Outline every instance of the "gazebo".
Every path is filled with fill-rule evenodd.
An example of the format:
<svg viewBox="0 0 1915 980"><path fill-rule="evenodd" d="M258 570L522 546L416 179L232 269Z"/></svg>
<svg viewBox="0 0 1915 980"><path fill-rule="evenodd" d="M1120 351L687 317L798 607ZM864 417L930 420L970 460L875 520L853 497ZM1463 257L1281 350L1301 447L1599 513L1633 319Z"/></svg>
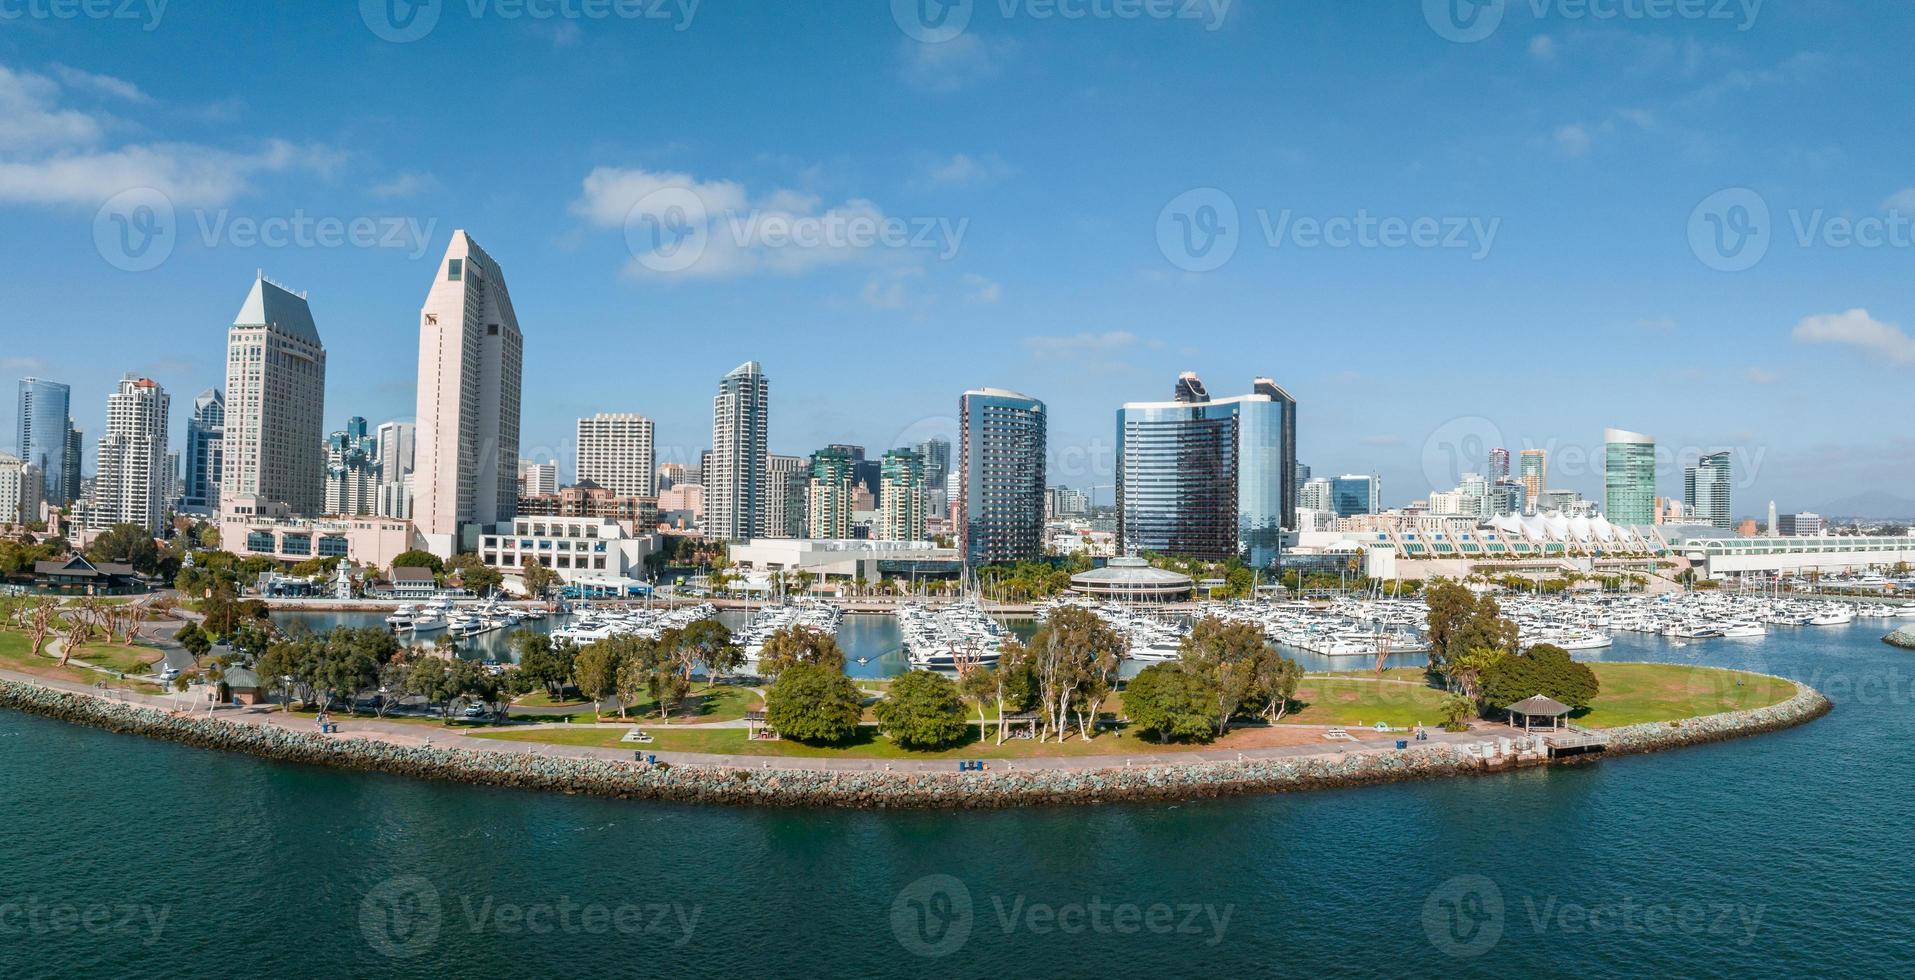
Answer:
<svg viewBox="0 0 1915 980"><path fill-rule="evenodd" d="M1546 730L1553 732L1567 727L1567 717L1573 709L1547 696L1539 694L1511 705L1507 708L1510 726L1528 732L1540 727L1536 722L1542 720L1547 722Z"/></svg>
<svg viewBox="0 0 1915 980"><path fill-rule="evenodd" d="M753 710L747 712L744 718L746 724L748 740L780 740L779 734L768 724L766 711L760 710Z"/></svg>

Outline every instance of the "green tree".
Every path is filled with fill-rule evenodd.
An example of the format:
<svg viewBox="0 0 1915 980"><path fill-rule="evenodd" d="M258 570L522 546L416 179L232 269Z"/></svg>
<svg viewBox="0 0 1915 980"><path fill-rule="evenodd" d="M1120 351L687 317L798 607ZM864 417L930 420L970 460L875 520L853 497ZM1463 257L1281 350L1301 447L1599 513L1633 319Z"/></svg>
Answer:
<svg viewBox="0 0 1915 980"><path fill-rule="evenodd" d="M923 670L912 670L893 678L884 698L877 703L874 712L882 730L892 741L907 749L927 749L943 747L963 740L969 730L958 684L943 675Z"/></svg>
<svg viewBox="0 0 1915 980"><path fill-rule="evenodd" d="M211 648L211 641L197 623L188 622L175 634L175 639L196 661Z"/></svg>
<svg viewBox="0 0 1915 980"><path fill-rule="evenodd" d="M485 565L476 554L461 554L456 556L445 566L448 576L457 578L460 585L478 595L483 596L491 594L499 588L503 581L503 574Z"/></svg>
<svg viewBox="0 0 1915 980"><path fill-rule="evenodd" d="M1123 693L1124 708L1131 722L1145 735L1153 735L1161 742L1176 740L1209 740L1219 731L1216 710L1216 692L1198 673L1180 668L1176 664L1160 663L1147 667L1129 681Z"/></svg>
<svg viewBox="0 0 1915 980"><path fill-rule="evenodd" d="M623 659L621 646L608 640L588 644L576 654L573 676L582 696L592 700L597 709L605 699L617 696L619 673Z"/></svg>
<svg viewBox="0 0 1915 980"><path fill-rule="evenodd" d="M810 665L823 666L842 672L846 660L834 637L821 631L801 626L788 626L775 631L766 639L761 648L758 674L776 679L786 670L796 665Z"/></svg>
<svg viewBox="0 0 1915 980"><path fill-rule="evenodd" d="M88 560L95 563L130 564L141 576L159 573L162 554L150 531L136 524L117 524L96 537L87 552Z"/></svg>
<svg viewBox="0 0 1915 980"><path fill-rule="evenodd" d="M1270 649L1256 663L1252 697L1260 715L1274 725L1287 713L1304 675L1302 667L1295 661L1283 656L1274 649Z"/></svg>
<svg viewBox="0 0 1915 980"><path fill-rule="evenodd" d="M544 598L560 581L560 575L549 569L537 558L528 558L521 570L521 579L529 595L534 598Z"/></svg>
<svg viewBox="0 0 1915 980"><path fill-rule="evenodd" d="M415 549L398 554L392 561L391 568L412 567L428 568L436 575L442 574L445 569L443 561L436 555L427 551Z"/></svg>
<svg viewBox="0 0 1915 980"><path fill-rule="evenodd" d="M1127 640L1089 610L1073 607L1056 608L1028 645L1028 664L1037 685L1039 706L1045 728L1062 742L1068 731L1068 718L1075 708L1080 731L1089 739L1102 696L1110 690L1119 662L1128 645Z"/></svg>
<svg viewBox="0 0 1915 980"><path fill-rule="evenodd" d="M1483 700L1492 708L1503 709L1517 702L1540 694L1575 709L1587 709L1599 693L1599 683L1591 667L1573 660L1568 652L1554 645L1539 644L1522 654L1503 658L1484 672L1481 679Z"/></svg>
<svg viewBox="0 0 1915 980"><path fill-rule="evenodd" d="M1453 732L1467 729L1467 720L1479 714L1476 702L1469 697L1461 694L1452 693L1444 696L1439 706L1445 720L1445 728Z"/></svg>
<svg viewBox="0 0 1915 980"><path fill-rule="evenodd" d="M1179 663L1184 669L1198 674L1216 699L1214 706L1219 736L1226 733L1231 719L1255 690L1259 661L1273 653L1260 628L1249 623L1227 622L1215 617L1205 617L1193 624L1191 633L1181 641Z"/></svg>
<svg viewBox="0 0 1915 980"><path fill-rule="evenodd" d="M862 714L862 696L840 667L816 663L796 663L782 670L767 693L767 721L781 736L805 743L828 744L843 742L855 734Z"/></svg>

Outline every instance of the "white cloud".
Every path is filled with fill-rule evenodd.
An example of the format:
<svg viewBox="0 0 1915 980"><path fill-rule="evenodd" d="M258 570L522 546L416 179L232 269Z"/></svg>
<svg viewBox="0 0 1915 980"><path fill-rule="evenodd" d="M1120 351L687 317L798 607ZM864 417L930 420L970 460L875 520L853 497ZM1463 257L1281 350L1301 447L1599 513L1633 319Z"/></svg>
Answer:
<svg viewBox="0 0 1915 980"><path fill-rule="evenodd" d="M956 92L974 83L996 77L1015 53L1016 44L1008 40L986 40L973 33L965 33L942 43L903 42L901 76L906 83L918 89L939 94Z"/></svg>
<svg viewBox="0 0 1915 980"><path fill-rule="evenodd" d="M923 269L914 267L902 267L871 276L861 291L860 298L866 305L876 309L890 310L901 309L911 304L912 297L908 289L908 282L921 276Z"/></svg>
<svg viewBox="0 0 1915 980"><path fill-rule="evenodd" d="M1001 300L1001 287L999 283L981 275L969 273L962 276L962 282L966 289L966 302L978 305L995 305Z"/></svg>
<svg viewBox="0 0 1915 980"><path fill-rule="evenodd" d="M150 104L154 100L132 83L113 76L94 73L60 64L55 64L50 67L62 84L70 89L86 91L135 104Z"/></svg>
<svg viewBox="0 0 1915 980"><path fill-rule="evenodd" d="M170 141L109 147L104 133L111 118L62 107L62 97L79 88L133 102L151 101L137 88L116 78L56 67L67 87L45 76L0 67L0 203L97 206L122 191L144 187L158 190L177 206L222 205L245 191L255 174L300 169L324 171L337 164L340 155L325 147L270 140L249 150Z"/></svg>
<svg viewBox="0 0 1915 980"><path fill-rule="evenodd" d="M1745 377L1750 383L1760 385L1767 385L1776 383L1780 378L1775 372L1759 367L1749 367L1746 372Z"/></svg>
<svg viewBox="0 0 1915 980"><path fill-rule="evenodd" d="M958 153L947 159L942 159L933 164L915 184L927 187L970 187L994 183L1009 175L1012 170L995 153L979 158L962 153Z"/></svg>
<svg viewBox="0 0 1915 980"><path fill-rule="evenodd" d="M1109 331L1102 333L1084 332L1068 336L1035 336L1023 338L1022 345L1038 359L1080 357L1095 354L1105 354L1129 348L1136 344L1138 337L1127 331Z"/></svg>
<svg viewBox="0 0 1915 980"><path fill-rule="evenodd" d="M1581 124L1570 124L1557 127L1552 136L1558 150L1566 156L1579 157L1588 153L1592 144L1592 137L1587 127Z"/></svg>
<svg viewBox="0 0 1915 980"><path fill-rule="evenodd" d="M1895 325L1876 320L1864 309L1857 308L1838 314L1825 314L1803 318L1792 331L1792 338L1801 343L1830 343L1852 346L1884 358L1895 364L1915 365L1915 338L1911 338Z"/></svg>
<svg viewBox="0 0 1915 980"><path fill-rule="evenodd" d="M48 367L45 361L39 357L16 356L0 356L0 370L9 373L38 374L46 372Z"/></svg>
<svg viewBox="0 0 1915 980"><path fill-rule="evenodd" d="M956 246L950 237L938 237L928 247L914 224L890 217L872 201L857 197L829 206L815 193L779 188L752 196L740 182L699 179L689 174L603 167L589 173L570 211L602 228L624 228L634 257L625 270L632 278L731 278L758 273L797 275L833 265L891 260L907 266ZM673 237L669 248L657 243L668 231Z"/></svg>
<svg viewBox="0 0 1915 980"><path fill-rule="evenodd" d="M1673 317L1661 316L1662 317L1645 318L1637 321L1638 328L1655 332L1670 332L1676 329L1677 324Z"/></svg>
<svg viewBox="0 0 1915 980"><path fill-rule="evenodd" d="M374 185L370 192L375 196L385 198L397 198L410 197L438 189L441 183L429 172L407 171L396 174L390 178Z"/></svg>
<svg viewBox="0 0 1915 980"><path fill-rule="evenodd" d="M1541 34L1532 38L1528 46L1528 54L1534 59L1540 61L1553 61L1557 53L1557 46L1553 38L1546 34Z"/></svg>
<svg viewBox="0 0 1915 980"><path fill-rule="evenodd" d="M1890 196L1882 205L1883 210L1895 212L1915 212L1915 186L1900 191Z"/></svg>

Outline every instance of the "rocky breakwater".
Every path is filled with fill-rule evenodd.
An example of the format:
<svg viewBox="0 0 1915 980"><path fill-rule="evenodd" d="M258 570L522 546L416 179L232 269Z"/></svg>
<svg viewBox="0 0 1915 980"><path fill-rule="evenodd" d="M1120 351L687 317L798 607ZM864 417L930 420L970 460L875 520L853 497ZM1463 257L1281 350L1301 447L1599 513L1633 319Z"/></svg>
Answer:
<svg viewBox="0 0 1915 980"><path fill-rule="evenodd" d="M1424 743L1405 750L1369 749L1232 762L1175 762L1085 770L1013 767L1001 762L982 773L821 770L673 765L649 766L621 760L557 757L525 752L400 745L193 716L30 684L0 680L0 706L80 724L202 747L242 752L273 760L315 764L482 785L614 797L711 804L885 808L974 808L1180 799L1355 786L1494 771L1542 761L1529 741L1493 738L1471 744ZM1801 686L1793 699L1769 708L1613 731L1610 752L1637 752L1716 740L1803 723L1829 710L1827 700Z"/></svg>
<svg viewBox="0 0 1915 980"><path fill-rule="evenodd" d="M1909 625L1902 628L1884 638L1885 642L1901 648L1915 650L1915 625Z"/></svg>

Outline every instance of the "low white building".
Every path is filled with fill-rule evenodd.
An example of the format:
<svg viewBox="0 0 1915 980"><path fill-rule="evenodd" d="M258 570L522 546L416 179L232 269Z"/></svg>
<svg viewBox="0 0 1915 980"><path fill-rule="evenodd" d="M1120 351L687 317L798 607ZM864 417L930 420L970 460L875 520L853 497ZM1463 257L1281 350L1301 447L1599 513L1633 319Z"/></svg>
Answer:
<svg viewBox="0 0 1915 980"><path fill-rule="evenodd" d="M492 525L479 538L478 554L482 563L507 575L517 575L534 560L555 573L567 584L589 580L641 578L646 559L658 549L658 538L652 534L633 534L617 519L600 517L542 517L520 516L509 524Z"/></svg>
<svg viewBox="0 0 1915 980"><path fill-rule="evenodd" d="M940 547L936 543L858 539L820 539L756 538L730 545L729 556L737 566L750 573L807 571L820 578L857 579L876 582L883 578L956 574L961 568L957 549Z"/></svg>
<svg viewBox="0 0 1915 980"><path fill-rule="evenodd" d="M424 545L409 520L367 516L354 517L294 518L284 504L270 503L255 495L239 495L222 499L219 519L222 548L242 557L262 556L296 564L314 558L340 557L356 564L387 568L398 555Z"/></svg>

